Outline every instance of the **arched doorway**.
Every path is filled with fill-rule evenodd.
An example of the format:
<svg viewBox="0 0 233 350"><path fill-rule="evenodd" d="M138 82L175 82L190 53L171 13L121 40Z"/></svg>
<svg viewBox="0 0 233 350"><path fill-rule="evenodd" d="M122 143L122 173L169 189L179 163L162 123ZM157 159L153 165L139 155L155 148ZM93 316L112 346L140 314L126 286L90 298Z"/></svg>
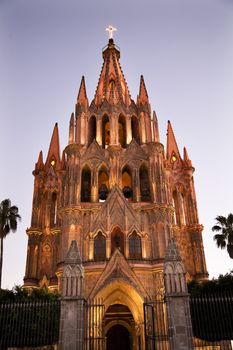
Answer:
<svg viewBox="0 0 233 350"><path fill-rule="evenodd" d="M101 334L100 336L106 339L106 347L107 345L107 334L110 329L111 328L116 325L122 325L129 331L130 345L129 350L144 350L143 339L143 329L142 325L144 321L143 304L146 296L140 293L140 289L135 288L132 284L128 283L122 279L115 269L112 274L112 278L101 282L102 288L99 290L98 282L90 295L91 299L100 300L105 310L104 315L99 318L99 322L102 322ZM98 288L98 293L94 292ZM124 348L118 347L119 350Z"/></svg>
<svg viewBox="0 0 233 350"><path fill-rule="evenodd" d="M105 326L106 346L106 350L133 350L133 336L135 333L135 324L133 316L130 310L126 305L120 304L114 304L109 306L105 314L105 320L104 318Z"/></svg>
<svg viewBox="0 0 233 350"><path fill-rule="evenodd" d="M127 328L120 324L115 324L109 329L106 335L107 341L107 350L131 350L131 344L129 330L128 332Z"/></svg>

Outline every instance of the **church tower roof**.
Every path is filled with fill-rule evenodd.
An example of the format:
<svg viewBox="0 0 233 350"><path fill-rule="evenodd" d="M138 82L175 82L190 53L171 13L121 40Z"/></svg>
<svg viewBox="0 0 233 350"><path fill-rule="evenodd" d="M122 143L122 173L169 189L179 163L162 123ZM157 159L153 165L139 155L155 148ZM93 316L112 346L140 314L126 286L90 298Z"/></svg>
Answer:
<svg viewBox="0 0 233 350"><path fill-rule="evenodd" d="M44 165L43 160L43 154L41 150L38 157L38 160L36 164L35 165L35 169L38 170L43 169Z"/></svg>
<svg viewBox="0 0 233 350"><path fill-rule="evenodd" d="M83 75L82 77L79 90L77 98L77 104L80 104L78 105L84 106L88 105L88 100L86 92L85 79Z"/></svg>
<svg viewBox="0 0 233 350"><path fill-rule="evenodd" d="M149 100L147 91L146 86L145 84L143 75L141 75L140 80L139 94L137 98L137 103L138 105L142 104L146 104L149 103Z"/></svg>
<svg viewBox="0 0 233 350"><path fill-rule="evenodd" d="M119 62L120 56L120 52L119 48L115 45L114 40L110 38L107 47L103 49L103 60L104 60L100 76L95 95L94 100L95 105L99 107L105 100L114 105L118 104L120 102L127 106L131 105L131 98L130 93Z"/></svg>
<svg viewBox="0 0 233 350"><path fill-rule="evenodd" d="M58 128L58 124L56 123L54 127L53 133L51 138L50 145L47 157L46 164L47 165L52 162L56 162L54 164L60 163L60 152L59 137Z"/></svg>
<svg viewBox="0 0 233 350"><path fill-rule="evenodd" d="M181 158L177 144L175 136L173 131L172 126L170 121L168 121L167 136L167 160L171 160L171 159L173 156L177 158L181 159Z"/></svg>

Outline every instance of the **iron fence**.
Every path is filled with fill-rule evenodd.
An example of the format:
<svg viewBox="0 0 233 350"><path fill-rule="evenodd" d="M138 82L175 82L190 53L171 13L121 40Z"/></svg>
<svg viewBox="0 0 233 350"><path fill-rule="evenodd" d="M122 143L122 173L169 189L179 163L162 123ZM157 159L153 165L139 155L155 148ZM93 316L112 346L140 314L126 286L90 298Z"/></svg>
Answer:
<svg viewBox="0 0 233 350"><path fill-rule="evenodd" d="M0 349L3 350L10 348L35 347L39 347L54 344L58 342L59 334L60 304L60 300L52 301L46 301L42 300L40 301L8 301L0 302Z"/></svg>
<svg viewBox="0 0 233 350"><path fill-rule="evenodd" d="M190 308L194 341L194 349L199 348L209 350L232 350L231 341L233 338L233 294L223 293L225 294L192 296L190 298Z"/></svg>
<svg viewBox="0 0 233 350"><path fill-rule="evenodd" d="M167 327L166 306L163 298L158 298L152 302L144 302L144 328L145 340L146 350L168 350L170 349L169 345Z"/></svg>
<svg viewBox="0 0 233 350"><path fill-rule="evenodd" d="M84 335L84 350L104 350L106 346L106 342L104 332L104 321L105 307L101 299L97 299L90 303L86 303L85 307L85 311L84 322L85 322L84 329L85 334Z"/></svg>

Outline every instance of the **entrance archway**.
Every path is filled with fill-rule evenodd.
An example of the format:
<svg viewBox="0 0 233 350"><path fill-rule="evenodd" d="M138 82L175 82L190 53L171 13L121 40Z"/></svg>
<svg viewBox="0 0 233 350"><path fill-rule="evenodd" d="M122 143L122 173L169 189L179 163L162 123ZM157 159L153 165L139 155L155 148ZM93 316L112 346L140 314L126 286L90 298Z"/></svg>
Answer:
<svg viewBox="0 0 233 350"><path fill-rule="evenodd" d="M144 336L142 324L144 320L143 307L143 303L146 296L140 288L141 287L136 288L132 285L123 280L117 275L115 278L111 278L108 284L104 278L101 282L101 284L97 282L96 286L90 295L90 299L99 299L105 307L105 313L103 319L103 337L107 337L108 330L116 325L122 325L127 329L130 335L130 346L129 350L136 350L140 349L144 350L143 342ZM118 265L119 254L118 252L116 264ZM115 272L118 270L113 270L111 276L113 277ZM120 346L118 349L121 350Z"/></svg>
<svg viewBox="0 0 233 350"><path fill-rule="evenodd" d="M107 350L131 350L130 334L126 327L120 324L115 324L109 329L106 335L107 341Z"/></svg>

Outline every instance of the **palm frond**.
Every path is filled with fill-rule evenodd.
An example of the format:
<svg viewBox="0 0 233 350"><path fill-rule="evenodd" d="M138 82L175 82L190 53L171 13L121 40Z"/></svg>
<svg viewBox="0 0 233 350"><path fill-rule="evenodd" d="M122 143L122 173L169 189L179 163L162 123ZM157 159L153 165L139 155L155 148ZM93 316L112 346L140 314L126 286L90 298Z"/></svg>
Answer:
<svg viewBox="0 0 233 350"><path fill-rule="evenodd" d="M218 225L214 225L212 228L213 233L215 231L220 231L222 228Z"/></svg>
<svg viewBox="0 0 233 350"><path fill-rule="evenodd" d="M223 216L217 216L215 220L218 222L216 223L220 223L222 226L226 226L227 224L227 218Z"/></svg>
<svg viewBox="0 0 233 350"><path fill-rule="evenodd" d="M226 241L226 237L225 237L221 234L215 234L217 235L213 235L215 236L213 237L216 242L217 246L221 248L222 249L224 249L225 248L227 244Z"/></svg>
<svg viewBox="0 0 233 350"><path fill-rule="evenodd" d="M229 223L233 224L233 214L231 213L229 213L227 219Z"/></svg>

